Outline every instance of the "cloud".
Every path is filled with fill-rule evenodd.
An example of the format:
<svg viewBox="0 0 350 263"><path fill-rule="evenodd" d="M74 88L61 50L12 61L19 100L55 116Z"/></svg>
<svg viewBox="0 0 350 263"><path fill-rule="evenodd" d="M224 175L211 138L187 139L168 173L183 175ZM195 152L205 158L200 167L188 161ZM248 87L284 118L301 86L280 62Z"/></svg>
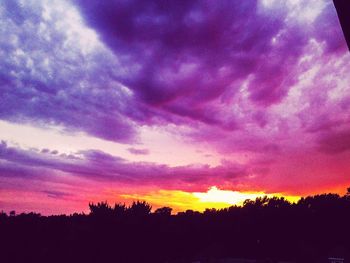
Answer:
<svg viewBox="0 0 350 263"><path fill-rule="evenodd" d="M22 165L18 163L15 165L11 162L4 161L1 157L0 165L0 169L1 173L0 177L5 178L12 181L16 178L20 178L29 179L39 178L44 175L44 170L40 169L29 167L25 165ZM2 186L4 186L3 183Z"/></svg>
<svg viewBox="0 0 350 263"><path fill-rule="evenodd" d="M97 182L112 182L135 186L155 185L165 189L206 189L215 183L219 183L228 187L234 185L234 181L246 176L246 172L244 167L233 163L225 163L225 165L210 167L207 165L191 165L172 167L165 165L148 162L131 162L98 150L88 150L76 152L73 157L62 154L60 155L49 155L40 151L28 150L8 146L6 142L2 142L0 146L0 159L11 164L8 167L0 166L1 172L1 176L9 176L13 173L17 173L16 176L25 178L24 174L28 174L28 179L38 177L33 171L36 169L46 170L46 176L43 180L49 180L50 173L53 175L58 172L63 172L70 175L72 178L77 177L85 178ZM22 167L20 170L12 167Z"/></svg>
<svg viewBox="0 0 350 263"><path fill-rule="evenodd" d="M72 195L69 193L67 193L59 191L41 191L46 194L47 194L47 197L57 199L66 199L64 198L68 197Z"/></svg>
<svg viewBox="0 0 350 263"><path fill-rule="evenodd" d="M233 94L239 90L242 80L251 75L253 80L249 83L250 97L253 101L267 105L281 101L296 80L292 73L309 39L316 34L322 40L326 39L325 33L321 34L319 28L314 29L312 24L311 31L305 32L305 25L287 18L288 10L287 5L280 3L280 7L273 10L263 10L257 1L246 1L239 3L228 1L211 2L207 1L194 1L173 5L163 1L147 1L135 4L135 1L112 2L89 1L88 3L77 0L77 4L88 25L95 29L101 38L114 52L117 57L127 57L122 61L124 68L129 68L132 74L120 77L120 81L132 89L140 100L149 105L165 109L171 113L196 119L206 122L219 121L213 115L207 116L206 112L216 98L221 98L227 93ZM336 15L330 6L321 13L318 23L327 22L327 31L336 27L334 23ZM344 47L343 39L333 39L335 47Z"/></svg>
<svg viewBox="0 0 350 263"><path fill-rule="evenodd" d="M15 1L4 1L1 8L0 51L0 73L0 84L2 96L0 100L0 118L11 122L30 123L47 127L51 125L63 127L68 132L83 132L98 138L125 143L135 142L138 138L139 127L145 125L164 126L171 123L197 129L198 125L205 125L227 131L244 130L246 125L253 123L261 128L266 127L273 121L268 112L272 106L282 103L299 80L301 60L310 53L309 44L312 39L324 46L324 57L344 52L345 44L333 6L324 2L307 2L304 10L312 10L313 20L306 21L298 19L307 16L300 7L300 17L293 11L296 7L287 2L267 8L257 1L250 0L242 2L222 1L191 1L184 3L171 3L160 0L154 1L115 1L109 2L93 1L70 1L51 1L41 0L22 3Z"/></svg>
<svg viewBox="0 0 350 263"><path fill-rule="evenodd" d="M133 154L138 155L147 155L149 154L149 150L147 149L143 149L129 148L128 151Z"/></svg>
<svg viewBox="0 0 350 263"><path fill-rule="evenodd" d="M60 126L71 132L82 131L90 135L108 140L125 142L133 140L136 133L128 114L137 116L137 113L130 113L134 107L127 89L111 78L110 68L114 68L116 64L111 61L112 54L93 38L94 32L84 28L75 9L63 0L53 3L46 1L29 1L22 4L15 1L6 1L1 5L0 54L0 71L8 73L0 75L0 89L2 95L0 101L0 118L9 121L23 123L33 123L43 126L53 125ZM92 45L89 49L88 42Z"/></svg>
<svg viewBox="0 0 350 263"><path fill-rule="evenodd" d="M320 138L319 143L320 150L327 153L332 154L337 154L345 152L350 150L350 130L345 130L341 131L338 131L324 135Z"/></svg>
<svg viewBox="0 0 350 263"><path fill-rule="evenodd" d="M229 139L231 133L246 134L248 125L252 127L248 132L248 140L239 140L239 145L268 138L270 134L257 134L262 128L269 131L279 129L283 133L288 127L284 114L285 109L284 105L299 84L304 73L313 68L314 57L321 57L321 63L346 52L346 47L334 8L331 3L311 1L300 6L292 2L279 2L268 8L255 1L246 1L239 3L228 1L211 2L203 1L171 5L162 1L146 1L141 4L130 1L102 3L98 1L75 1L87 25L96 31L102 41L111 49L118 60L131 74L115 74L117 80L131 89L138 104L144 105L153 116L146 123L150 124L155 122L159 125L172 122L178 125L185 125L193 129L190 134L195 141L205 141L210 137L221 141L220 134ZM339 71L332 66L318 75L323 78L333 71ZM317 85L309 84L312 92L307 98L313 101ZM281 111L271 115L271 109L275 105L281 105ZM228 144L224 143L227 147L235 146L237 142ZM306 108L305 115L310 117L310 112ZM257 144L271 144L268 140ZM240 148L254 148L249 145ZM299 108L300 100L294 107ZM329 83L319 83L323 87Z"/></svg>
<svg viewBox="0 0 350 263"><path fill-rule="evenodd" d="M133 74L120 76L119 80L134 91L139 100L151 106L160 107L171 113L207 122L221 122L212 115L206 115L210 103L228 92L238 91L241 80L253 73L255 81L260 83L261 91L256 91L256 85L251 84L252 99L259 101L264 101L268 104L281 99L286 91L279 91L282 82L286 82L284 71L289 70L297 58L305 41L300 29L289 33L288 26L284 24L285 12L265 14L259 12L257 1L247 1L238 4L229 1L213 2L191 2L172 5L163 1L147 1L136 4L132 1L102 3L98 1L76 1L88 25L95 29L101 38L113 51L117 57L126 57L121 63ZM270 40L281 31L288 31L280 35L281 45L273 46ZM293 41L294 49L288 49L286 45ZM263 98L258 93L264 94Z"/></svg>

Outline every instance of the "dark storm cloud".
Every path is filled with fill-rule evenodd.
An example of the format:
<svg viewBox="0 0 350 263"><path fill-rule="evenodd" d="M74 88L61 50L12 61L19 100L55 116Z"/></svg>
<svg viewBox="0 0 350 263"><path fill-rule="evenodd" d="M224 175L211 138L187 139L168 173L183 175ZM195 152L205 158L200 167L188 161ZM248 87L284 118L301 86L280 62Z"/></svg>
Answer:
<svg viewBox="0 0 350 263"><path fill-rule="evenodd" d="M193 127L200 123L230 131L242 128L249 118L263 128L269 120L262 112L271 105L281 102L298 79L296 73L298 62L311 38L326 44L328 54L345 49L334 8L328 3L315 21L306 27L304 23L288 17L291 11L285 2L272 9L263 8L260 1L166 1L162 0L148 1L83 1L75 0L75 4L88 27L95 31L99 37L96 45L87 50L91 40L84 39L84 32L74 29L82 21L71 21L72 2L60 1L48 7L44 1L25 2L15 1L2 1L0 5L1 26L0 31L0 118L7 121L40 125L58 125L71 132L82 131L90 135L112 141L127 142L135 141L139 125L164 125L170 123L183 124ZM252 103L261 108L259 113L241 117L229 110L230 104L245 84L249 101L239 101L238 108L244 108L246 103ZM334 37L328 36L334 31ZM45 14L49 8L50 15Z"/></svg>
<svg viewBox="0 0 350 263"><path fill-rule="evenodd" d="M161 0L157 1L111 1L107 2L95 1L76 1L87 23L98 32L102 39L117 55L126 57L123 63L132 73L119 80L133 89L141 101L154 106L163 108L173 113L207 122L211 124L222 121L216 118L216 113L205 115L211 106L209 102L223 96L231 90L237 91L240 87L240 81L252 74L252 80L249 86L252 100L267 105L278 102L284 97L295 79L287 73L293 69L307 42L308 37L299 24L285 24L287 10L279 9L264 13L260 10L258 1L192 1L172 2ZM139 67L137 71L132 70L135 66ZM271 42L276 36L276 43Z"/></svg>

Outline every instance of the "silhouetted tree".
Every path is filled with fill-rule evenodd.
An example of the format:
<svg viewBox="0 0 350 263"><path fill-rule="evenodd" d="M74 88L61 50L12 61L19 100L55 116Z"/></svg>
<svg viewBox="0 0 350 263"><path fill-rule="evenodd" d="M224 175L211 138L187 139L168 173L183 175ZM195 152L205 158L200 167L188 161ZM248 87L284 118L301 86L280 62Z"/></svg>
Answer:
<svg viewBox="0 0 350 263"><path fill-rule="evenodd" d="M214 208L206 208L203 214L206 215L216 215L218 212L218 210Z"/></svg>
<svg viewBox="0 0 350 263"><path fill-rule="evenodd" d="M287 208L291 205L291 203L283 197L270 197L272 198L268 198L266 206L270 208L274 208L278 209Z"/></svg>
<svg viewBox="0 0 350 263"><path fill-rule="evenodd" d="M1 211L0 214L0 220L2 220L6 218L7 218L7 214L3 211Z"/></svg>
<svg viewBox="0 0 350 263"><path fill-rule="evenodd" d="M152 208L151 205L144 201L134 201L130 207L128 208L128 212L132 215L136 216L137 217L141 217L146 216L150 214Z"/></svg>
<svg viewBox="0 0 350 263"><path fill-rule="evenodd" d="M158 215L166 216L170 216L172 211L172 208L168 207L164 207L156 209L154 213Z"/></svg>
<svg viewBox="0 0 350 263"><path fill-rule="evenodd" d="M113 215L113 210L111 206L106 201L104 202L98 202L97 204L91 203L89 203L90 213L91 215L96 216L108 216Z"/></svg>
<svg viewBox="0 0 350 263"><path fill-rule="evenodd" d="M126 205L124 204L116 203L114 206L113 210L115 215L118 216L124 215L127 209Z"/></svg>

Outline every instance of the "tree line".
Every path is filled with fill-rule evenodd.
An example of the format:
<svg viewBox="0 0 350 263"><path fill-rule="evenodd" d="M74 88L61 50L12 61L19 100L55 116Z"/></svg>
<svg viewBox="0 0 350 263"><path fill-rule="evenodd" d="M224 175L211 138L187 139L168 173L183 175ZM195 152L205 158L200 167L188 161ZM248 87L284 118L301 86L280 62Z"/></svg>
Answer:
<svg viewBox="0 0 350 263"><path fill-rule="evenodd" d="M253 200L246 200L242 206L233 206L222 209L207 209L203 212L189 210L173 215L170 207L157 208L153 213L151 205L143 201L135 201L129 206L119 203L112 206L106 202L89 203L90 214L78 213L67 215L43 216L36 213L24 213L17 215L13 212L9 214L0 212L0 262L87 262L175 262L219 262L226 258L238 258L253 259L257 262L276 262L280 261L303 262L327 262L329 257L347 258L350 250L350 187L344 196L333 194L323 194L302 198L296 203L291 203L282 197L260 197Z"/></svg>

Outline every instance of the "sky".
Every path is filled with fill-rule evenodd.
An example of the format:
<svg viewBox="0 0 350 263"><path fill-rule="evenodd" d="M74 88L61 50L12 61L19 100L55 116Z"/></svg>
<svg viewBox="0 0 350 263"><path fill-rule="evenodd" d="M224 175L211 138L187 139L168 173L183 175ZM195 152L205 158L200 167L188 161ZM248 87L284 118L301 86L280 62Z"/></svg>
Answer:
<svg viewBox="0 0 350 263"><path fill-rule="evenodd" d="M88 202L103 201L129 203L135 200L147 200L153 207L172 206L176 212L188 209L201 210L207 207L219 208L242 203L245 199L265 195L285 196L291 201L303 196L326 192L344 193L350 184L350 56L332 0L187 1L83 0L2 0L0 7L0 210L24 212L35 211L44 214L55 214L88 211Z"/></svg>

